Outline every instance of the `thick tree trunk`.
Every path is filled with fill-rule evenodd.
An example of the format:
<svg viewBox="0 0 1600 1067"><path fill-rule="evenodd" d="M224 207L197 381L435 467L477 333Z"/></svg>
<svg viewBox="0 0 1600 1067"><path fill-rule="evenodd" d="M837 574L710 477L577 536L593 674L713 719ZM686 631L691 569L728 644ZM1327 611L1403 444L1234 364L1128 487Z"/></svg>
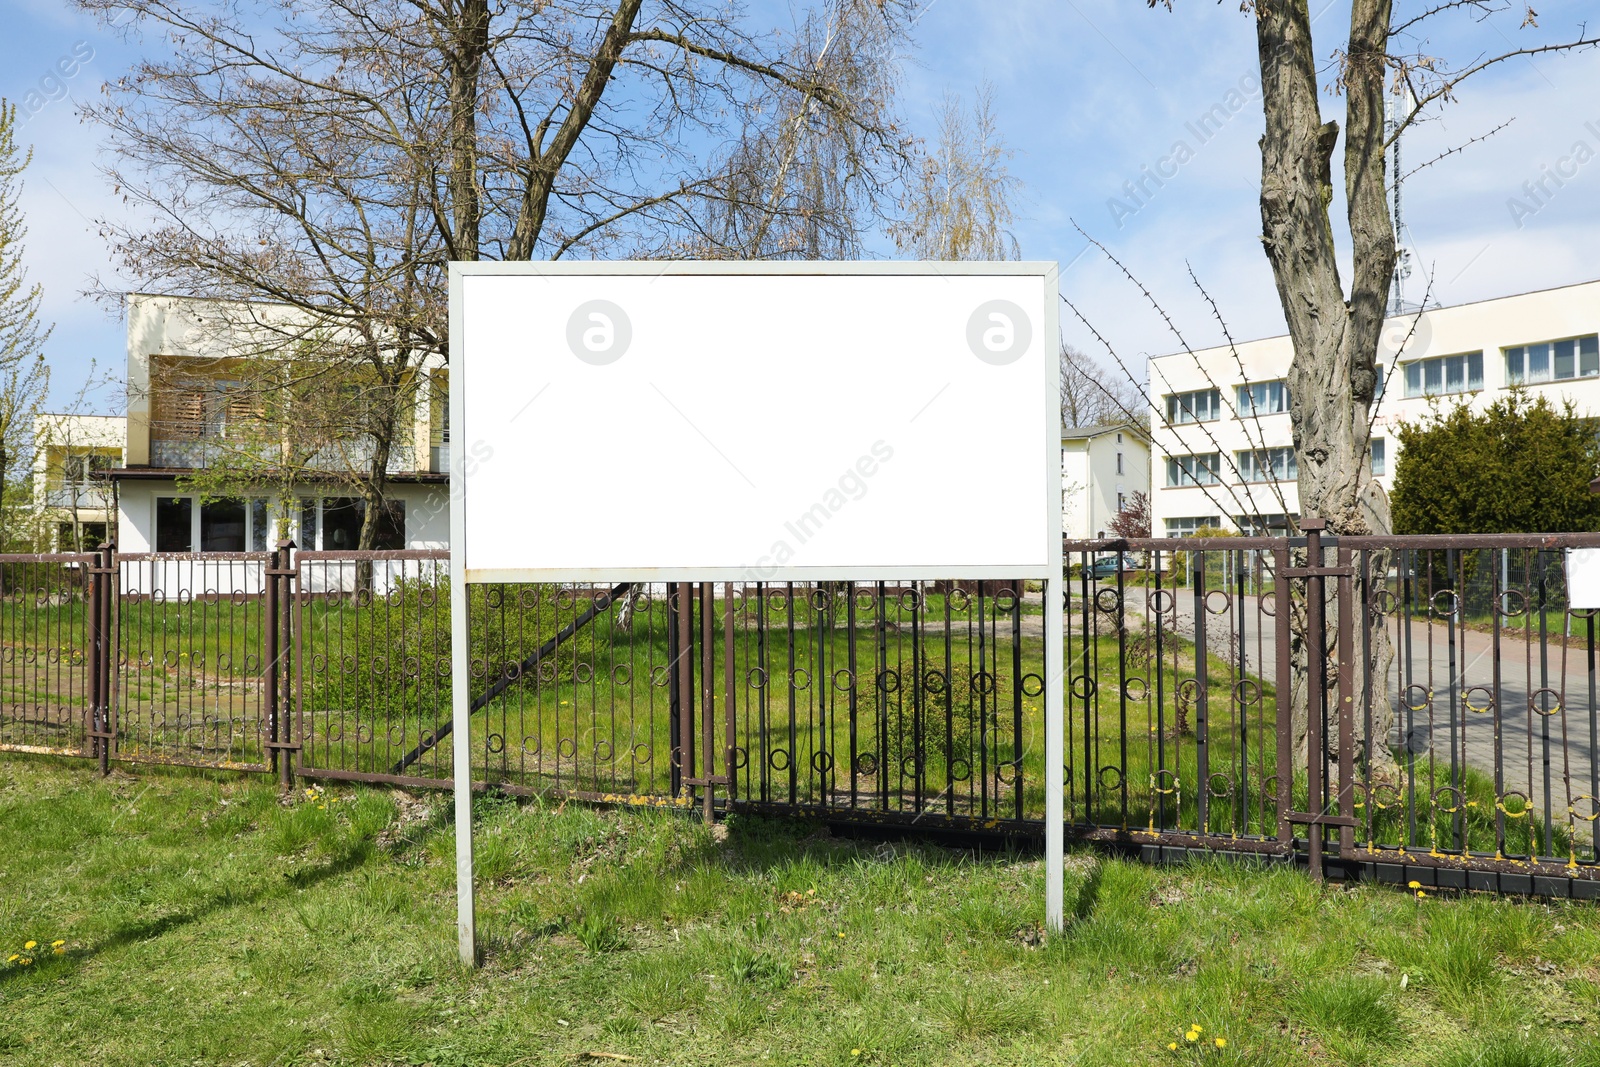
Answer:
<svg viewBox="0 0 1600 1067"><path fill-rule="evenodd" d="M1377 351L1395 255L1394 235L1386 204L1383 99L1391 0L1354 0L1342 88L1346 98L1345 190L1355 263L1348 301L1339 274L1329 208L1333 198L1330 161L1339 136L1338 123L1322 119L1307 0L1262 0L1256 6L1265 118L1261 190L1262 236L1295 351L1288 375L1301 515L1325 518L1329 535L1389 533L1387 500L1371 478L1368 456L1370 415L1377 378ZM1311 654L1332 655L1332 627L1327 648L1305 648L1303 603L1294 612L1292 703L1298 754L1306 755L1306 671ZM1388 777L1394 764L1383 740L1392 724L1392 706L1374 693L1372 733L1366 752L1376 776ZM1376 637L1363 654L1373 658L1374 690L1381 689L1392 655L1385 637Z"/></svg>

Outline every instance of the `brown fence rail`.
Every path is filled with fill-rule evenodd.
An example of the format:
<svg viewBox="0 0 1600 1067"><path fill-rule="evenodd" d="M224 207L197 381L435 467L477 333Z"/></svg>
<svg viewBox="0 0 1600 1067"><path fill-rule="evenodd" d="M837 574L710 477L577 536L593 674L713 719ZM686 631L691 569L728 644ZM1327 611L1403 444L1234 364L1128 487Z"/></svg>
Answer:
<svg viewBox="0 0 1600 1067"><path fill-rule="evenodd" d="M1323 870L1449 885L1593 896L1600 885L1600 728L1595 611L1568 604L1567 551L1600 547L1600 535L1330 538L1310 523L1304 537L1067 542L1066 640L1058 656L1045 649L1043 594L1022 584L953 581L472 586L468 602L473 701L468 737L453 735L448 554L436 551L159 554L0 555L0 749L321 777L446 786L457 743L471 747L474 781L511 792L818 814L828 818L1037 837L1044 817L1043 712L1046 685L1065 689L1066 815L1073 834L1164 856L1200 849L1274 857Z"/></svg>

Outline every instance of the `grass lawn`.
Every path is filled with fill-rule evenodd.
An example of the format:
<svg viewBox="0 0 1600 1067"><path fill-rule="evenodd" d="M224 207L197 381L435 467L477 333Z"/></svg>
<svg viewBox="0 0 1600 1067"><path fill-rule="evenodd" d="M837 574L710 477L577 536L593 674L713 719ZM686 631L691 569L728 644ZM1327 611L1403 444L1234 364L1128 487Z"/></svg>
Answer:
<svg viewBox="0 0 1600 1067"><path fill-rule="evenodd" d="M452 833L446 796L333 788L283 799L263 780L149 767L101 781L80 763L0 755L0 1062L34 1064L573 1064L1314 1063L1455 1065L1600 1064L1600 910L1581 904L1410 896L1379 888L1317 888L1298 873L1211 864L1160 870L1082 852L1069 857L1069 931L1039 943L1043 869L1037 858L839 840L813 825L734 818L717 834L681 813L485 802L478 834L486 967L471 975L454 966Z"/></svg>

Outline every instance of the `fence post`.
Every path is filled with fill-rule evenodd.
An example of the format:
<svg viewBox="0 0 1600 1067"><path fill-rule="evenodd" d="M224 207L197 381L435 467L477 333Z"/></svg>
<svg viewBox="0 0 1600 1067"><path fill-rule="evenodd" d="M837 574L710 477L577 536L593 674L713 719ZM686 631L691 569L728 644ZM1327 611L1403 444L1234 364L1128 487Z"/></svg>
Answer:
<svg viewBox="0 0 1600 1067"><path fill-rule="evenodd" d="M110 633L110 577L115 552L110 544L103 543L92 555L94 561L89 565L88 602L86 609L87 679L91 751L97 758L101 775L108 775L112 735L109 712L109 696L112 664Z"/></svg>
<svg viewBox="0 0 1600 1067"><path fill-rule="evenodd" d="M290 553L295 546L293 540L279 540L269 559L264 575L263 663L266 670L264 681L264 702L267 708L267 747L270 753L270 766L285 791L293 786L293 752L297 747L292 736L291 716L287 713L293 687L284 683L290 681L289 656L293 593L291 583L293 571L290 565Z"/></svg>

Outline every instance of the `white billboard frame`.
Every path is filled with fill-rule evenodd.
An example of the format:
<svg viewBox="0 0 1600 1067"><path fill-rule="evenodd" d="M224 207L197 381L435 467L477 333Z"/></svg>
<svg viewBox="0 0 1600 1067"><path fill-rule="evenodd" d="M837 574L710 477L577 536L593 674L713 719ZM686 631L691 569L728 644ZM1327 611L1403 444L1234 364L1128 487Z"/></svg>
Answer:
<svg viewBox="0 0 1600 1067"><path fill-rule="evenodd" d="M948 566L839 565L764 568L759 581L893 580L953 577L1044 581L1044 604L1061 604L1063 591L1060 428L1058 264L1050 262L834 261L830 262L646 261L592 261L588 262L449 263L450 415L453 442L450 464L452 633L453 770L457 835L458 941L463 964L476 965L471 786L470 710L471 700L467 621L467 585L506 582L592 581L597 575L589 568L531 566L469 569L466 496L474 457L464 445L472 437L466 414L465 282L470 278L642 278L743 277L808 278L825 277L1036 278L1040 281L1039 336L1032 342L1042 350L1044 403L1035 409L1044 418L1046 451L1042 465L1044 551L1040 563ZM1060 611L1045 611L1045 649L1056 651L1057 664L1047 667L1045 692L1046 918L1051 929L1061 929L1064 913L1064 745L1062 675L1063 620ZM606 567L607 581L717 582L753 580L749 564L654 568Z"/></svg>

